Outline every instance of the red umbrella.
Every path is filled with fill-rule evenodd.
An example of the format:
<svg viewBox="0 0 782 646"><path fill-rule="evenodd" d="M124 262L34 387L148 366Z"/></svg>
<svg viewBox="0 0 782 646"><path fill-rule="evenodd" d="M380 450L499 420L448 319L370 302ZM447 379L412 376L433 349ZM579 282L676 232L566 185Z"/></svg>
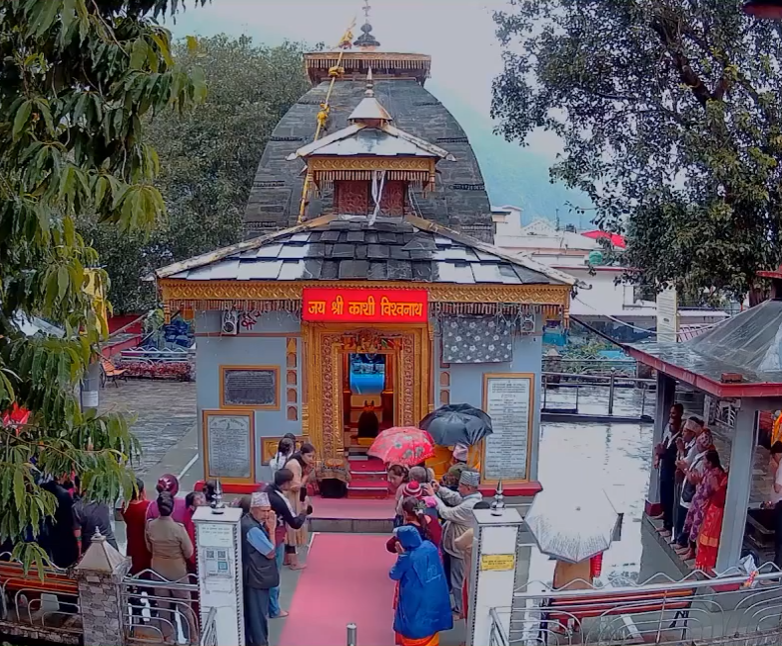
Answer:
<svg viewBox="0 0 782 646"><path fill-rule="evenodd" d="M599 230L595 230L591 231L583 232L582 235L588 238L596 240L599 239L608 239L613 246L623 249L626 248L626 242L623 236L617 234Z"/></svg>
<svg viewBox="0 0 782 646"><path fill-rule="evenodd" d="M12 407L3 414L1 420L3 426L10 428L18 428L28 423L30 415L30 411L20 406L15 402Z"/></svg>
<svg viewBox="0 0 782 646"><path fill-rule="evenodd" d="M434 456L434 448L432 439L428 432L412 427L395 427L381 432L370 447L368 454L380 459L385 463L399 464L405 466L415 466Z"/></svg>

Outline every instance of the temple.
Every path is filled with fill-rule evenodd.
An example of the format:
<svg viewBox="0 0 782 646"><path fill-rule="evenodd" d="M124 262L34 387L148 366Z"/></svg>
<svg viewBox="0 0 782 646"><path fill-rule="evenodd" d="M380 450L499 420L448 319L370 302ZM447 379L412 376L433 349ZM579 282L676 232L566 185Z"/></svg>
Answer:
<svg viewBox="0 0 782 646"><path fill-rule="evenodd" d="M269 477L268 463L284 433L292 433L317 447L320 479L340 480L348 497L385 496L384 466L368 470L365 451L378 431L393 426L417 426L424 416L444 403L469 403L490 413L495 433L472 451L470 459L491 491L501 479L509 494L532 495L536 490L543 329L567 322L573 278L524 257L510 257L491 245L491 210L477 161L460 125L424 87L432 63L427 55L380 52L368 20L356 42L348 32L335 51L306 54L305 62L313 87L280 121L263 155L246 211L246 241L156 271L167 316L183 311L195 312L197 336L197 398L206 478L220 478L228 490L250 490ZM441 472L451 453L445 448L431 466Z"/></svg>

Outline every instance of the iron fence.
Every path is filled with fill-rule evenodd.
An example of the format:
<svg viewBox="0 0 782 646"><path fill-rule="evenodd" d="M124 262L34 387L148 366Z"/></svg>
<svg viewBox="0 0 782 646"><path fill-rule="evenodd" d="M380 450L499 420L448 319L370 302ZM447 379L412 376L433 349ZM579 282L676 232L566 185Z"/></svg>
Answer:
<svg viewBox="0 0 782 646"><path fill-rule="evenodd" d="M203 623L200 641L200 646L218 646L216 622L216 616L217 612L216 608L212 607Z"/></svg>
<svg viewBox="0 0 782 646"><path fill-rule="evenodd" d="M542 406L544 412L578 414L583 411L580 410L581 390L587 389L586 401L591 409L595 404L595 389L607 389L606 415L614 415L616 392L620 389L633 389L640 392L640 402L638 402L641 417L654 412L654 397L648 395L656 390L656 381L628 376L613 372L607 375L574 374L561 372L542 372L543 397ZM561 401L552 401L548 391L555 389L567 395L563 398L557 398Z"/></svg>
<svg viewBox="0 0 782 646"><path fill-rule="evenodd" d="M751 583L746 575L725 576L713 579L703 579L701 572L679 582L667 580L639 585L610 586L594 589L552 589L540 584L529 584L515 593L512 607L492 609L490 646L518 646L580 644L621 646L627 644L663 644L671 646L769 646L782 643L782 573L775 571L759 574Z"/></svg>
<svg viewBox="0 0 782 646"><path fill-rule="evenodd" d="M201 635L198 618L198 589L197 578L191 574L173 581L165 578L153 570L146 570L133 576L125 577L122 583L123 600L128 612L128 621L126 625L126 644L148 644L175 643L195 646L201 644Z"/></svg>
<svg viewBox="0 0 782 646"><path fill-rule="evenodd" d="M67 571L52 567L45 567L40 572L36 569L26 570L22 563L12 558L10 552L0 553L0 620L13 624L60 633L68 633L80 636L83 632L78 596L78 587L76 582Z"/></svg>

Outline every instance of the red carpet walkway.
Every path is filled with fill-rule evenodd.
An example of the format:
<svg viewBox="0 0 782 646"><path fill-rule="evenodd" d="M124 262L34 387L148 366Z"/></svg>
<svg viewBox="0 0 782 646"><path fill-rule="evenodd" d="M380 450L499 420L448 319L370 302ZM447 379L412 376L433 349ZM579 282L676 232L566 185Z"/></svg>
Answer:
<svg viewBox="0 0 782 646"><path fill-rule="evenodd" d="M362 646L394 646L394 637L392 628L393 616L392 604L394 587L387 574L395 558L384 549L388 537L369 535L347 534L316 534L307 558L308 567L302 571L290 607L290 618L286 620L279 642L280 646L339 646L346 643L346 624L353 622L358 626L358 643Z"/></svg>

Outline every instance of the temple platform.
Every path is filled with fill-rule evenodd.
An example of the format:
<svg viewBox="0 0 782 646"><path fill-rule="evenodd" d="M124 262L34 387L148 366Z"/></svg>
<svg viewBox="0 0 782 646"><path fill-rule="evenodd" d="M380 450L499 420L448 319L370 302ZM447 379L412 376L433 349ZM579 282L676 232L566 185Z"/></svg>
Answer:
<svg viewBox="0 0 782 646"><path fill-rule="evenodd" d="M314 511L309 520L311 531L316 532L341 533L373 533L388 534L393 530L394 501L391 497L384 499L357 499L353 498L331 499L315 497L312 502Z"/></svg>

